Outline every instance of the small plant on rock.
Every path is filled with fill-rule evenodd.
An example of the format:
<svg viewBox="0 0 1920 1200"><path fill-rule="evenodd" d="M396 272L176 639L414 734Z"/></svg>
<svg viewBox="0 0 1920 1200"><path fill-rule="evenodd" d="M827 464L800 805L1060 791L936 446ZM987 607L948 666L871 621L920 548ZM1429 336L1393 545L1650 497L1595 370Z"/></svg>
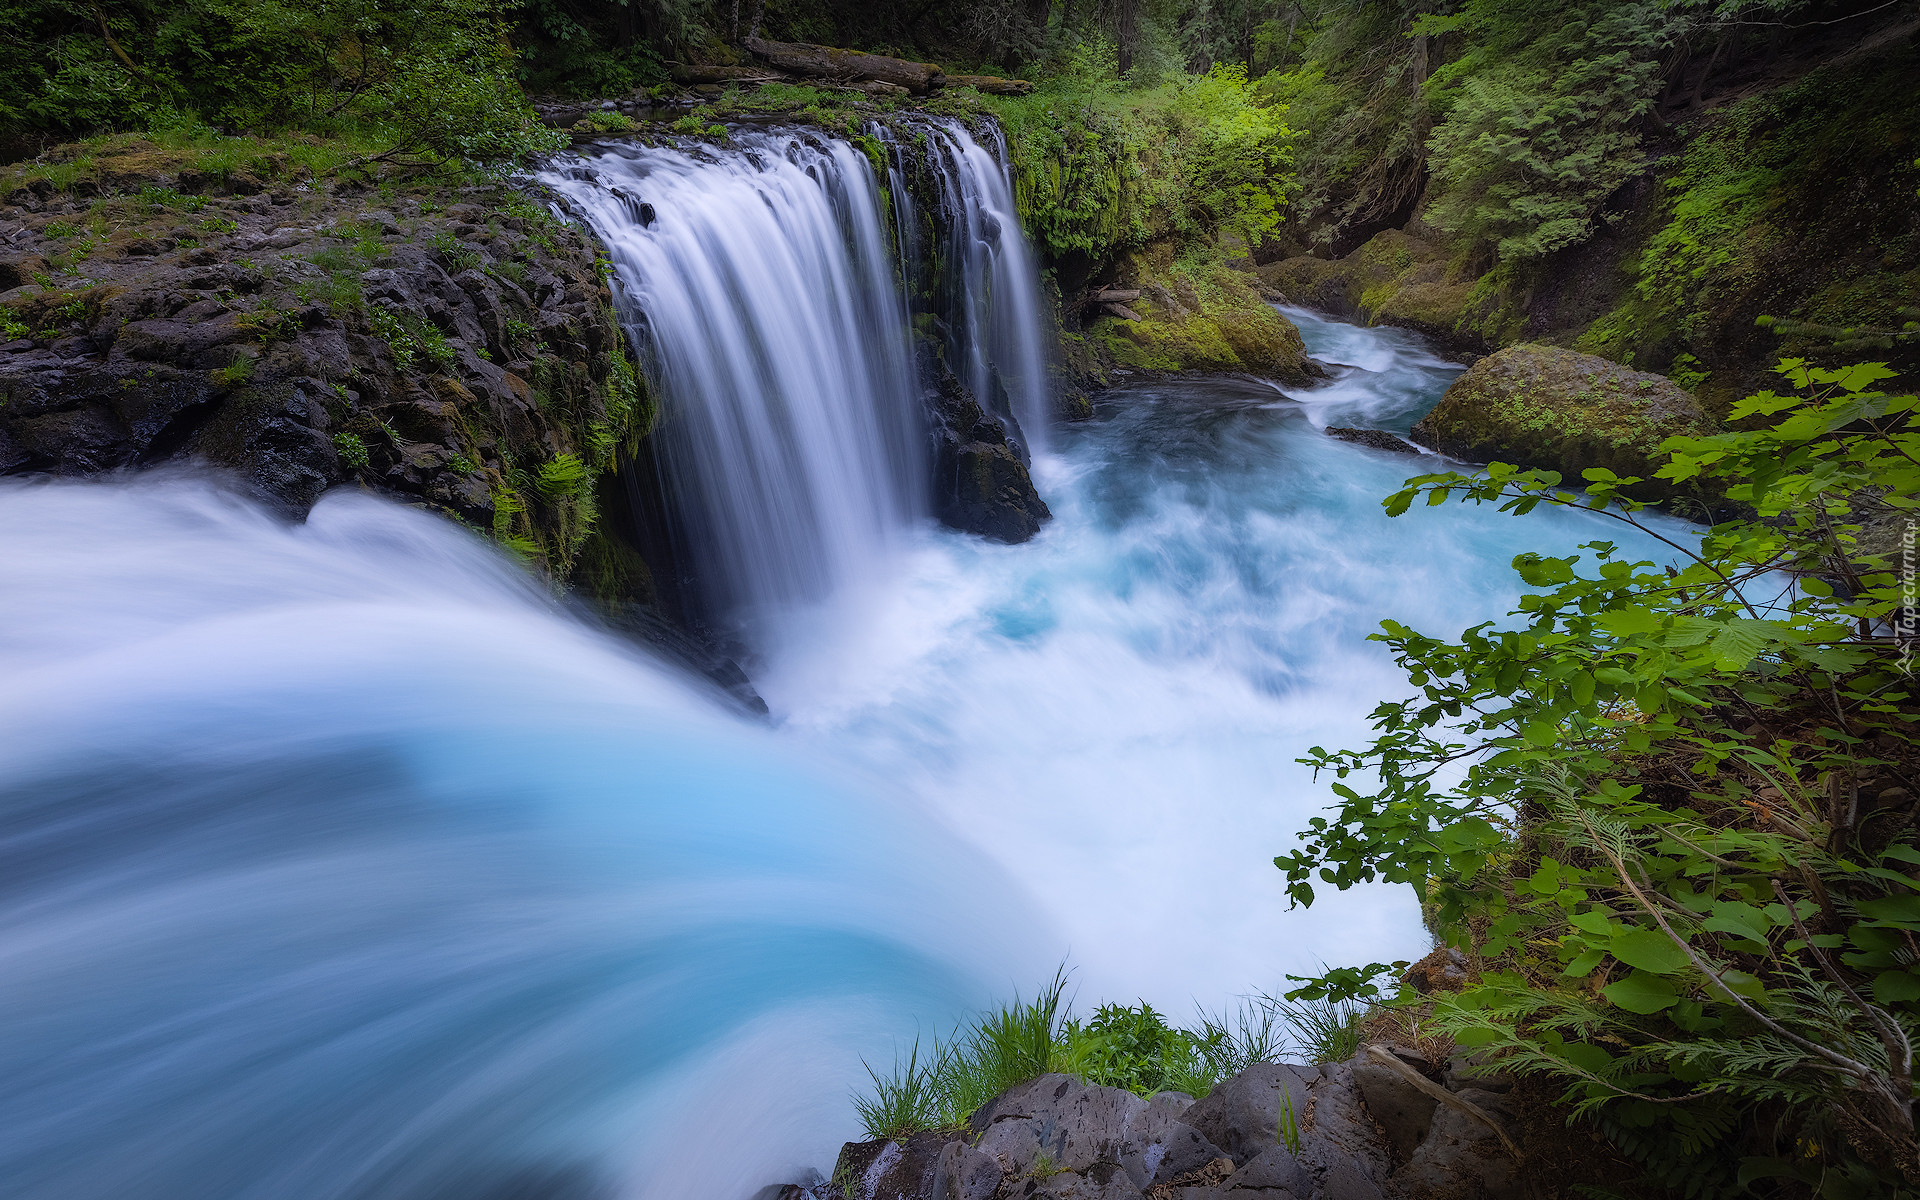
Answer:
<svg viewBox="0 0 1920 1200"><path fill-rule="evenodd" d="M331 439L343 463L352 470L366 470L370 465L369 449L364 441L358 435L348 432L341 432L333 435Z"/></svg>
<svg viewBox="0 0 1920 1200"><path fill-rule="evenodd" d="M616 111L597 111L577 121L572 128L575 132L593 134L632 133L638 128L638 124L630 117Z"/></svg>

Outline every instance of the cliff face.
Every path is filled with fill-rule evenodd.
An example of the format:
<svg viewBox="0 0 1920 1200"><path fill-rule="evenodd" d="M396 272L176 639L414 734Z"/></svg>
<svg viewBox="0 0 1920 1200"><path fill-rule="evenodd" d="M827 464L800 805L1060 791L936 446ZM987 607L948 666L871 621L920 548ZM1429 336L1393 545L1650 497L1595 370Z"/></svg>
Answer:
<svg viewBox="0 0 1920 1200"><path fill-rule="evenodd" d="M0 473L90 474L183 459L227 468L299 515L328 487L355 481L449 514L492 535L564 579L593 532L595 480L647 430L653 412L627 353L588 237L551 215L543 199L503 186L334 186L279 163L216 172L132 136L93 149L62 176L18 167L0 186Z"/></svg>
<svg viewBox="0 0 1920 1200"><path fill-rule="evenodd" d="M1920 66L1920 44L1909 16L1891 16L1879 31L1862 11L1859 21L1797 47L1773 46L1727 77L1703 104L1705 58L1647 120L1632 173L1604 195L1580 238L1549 253L1508 260L1481 247L1447 215L1448 186L1423 153L1400 165L1407 173L1391 216L1377 212L1364 186L1373 174L1353 174L1338 153L1344 129L1374 120L1383 135L1405 116L1359 113L1338 129L1323 128L1310 107L1295 113L1316 131L1302 143L1301 180L1305 194L1279 236L1260 250L1262 280L1296 302L1439 337L1463 353L1483 353L1521 342L1554 344L1669 376L1699 396L1709 415L1723 415L1736 399L1773 384L1772 368L1781 357L1817 355L1830 362L1888 360L1906 372L1920 366L1909 324L1920 309L1920 175L1911 146L1920 124L1920 105L1907 81ZM1401 46L1410 40L1398 28L1374 30L1362 44ZM1467 43L1454 37L1449 54L1462 54Z"/></svg>

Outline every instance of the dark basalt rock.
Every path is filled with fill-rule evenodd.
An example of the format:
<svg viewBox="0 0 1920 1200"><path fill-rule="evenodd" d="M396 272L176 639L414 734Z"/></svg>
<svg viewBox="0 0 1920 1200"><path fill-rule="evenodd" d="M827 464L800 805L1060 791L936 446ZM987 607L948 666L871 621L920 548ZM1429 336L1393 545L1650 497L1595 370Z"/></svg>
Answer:
<svg viewBox="0 0 1920 1200"><path fill-rule="evenodd" d="M1515 1200L1521 1172L1494 1132L1461 1103L1442 1103L1363 1054L1352 1062L1312 1066L1259 1064L1226 1081L1198 1103L1171 1092L1145 1099L1121 1089L1085 1085L1062 1073L1040 1076L996 1096L972 1116L968 1130L846 1144L830 1180L811 1178L761 1193L765 1200L1390 1200ZM1484 1080L1456 1080L1402 1047L1391 1051L1424 1075L1442 1077L1454 1095L1510 1131L1518 1127L1508 1101ZM1299 1140L1292 1148L1279 1136L1284 1095L1294 1114Z"/></svg>
<svg viewBox="0 0 1920 1200"><path fill-rule="evenodd" d="M506 192L470 189L478 202L436 206L403 197L375 209L360 192L311 190L268 197L239 179L214 180L183 172L157 183L210 190L189 213L169 211L119 224L65 274L47 274L47 263L72 250L93 206L78 194L22 189L0 213L0 227L15 230L0 264L0 310L29 333L0 347L0 474L89 475L180 460L223 468L298 518L331 486L353 481L491 530L497 496L515 491L516 472L571 452L590 460L594 424L610 424L611 350L622 345L588 240L568 228L536 230L497 207ZM528 524L535 539L559 545L563 523L534 499L512 518Z"/></svg>
<svg viewBox="0 0 1920 1200"><path fill-rule="evenodd" d="M1324 430L1328 436L1377 449L1396 453L1419 454L1419 449L1398 436L1379 430L1344 427L1328 427Z"/></svg>
<svg viewBox="0 0 1920 1200"><path fill-rule="evenodd" d="M1006 428L998 418L987 412L943 363L935 365L936 383L927 393L934 443L934 513L947 526L1007 543L1021 543L1036 535L1052 514L1035 489L1027 467L1008 438Z"/></svg>

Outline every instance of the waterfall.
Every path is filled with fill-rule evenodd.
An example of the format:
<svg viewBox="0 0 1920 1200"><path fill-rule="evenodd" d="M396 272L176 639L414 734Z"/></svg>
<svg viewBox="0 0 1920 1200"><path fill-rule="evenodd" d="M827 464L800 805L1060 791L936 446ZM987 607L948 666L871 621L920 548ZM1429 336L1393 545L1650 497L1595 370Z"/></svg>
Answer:
<svg viewBox="0 0 1920 1200"><path fill-rule="evenodd" d="M672 525L706 607L738 622L824 596L886 562L901 534L929 508L929 447L914 346L914 316L929 312L943 328L942 348L958 377L1030 446L1042 437L1046 416L1045 327L1034 262L1022 236L1002 162L956 121L918 120L908 126L926 145L911 154L924 179L903 176L909 149L879 125L873 133L893 143L885 186L865 155L848 142L809 131L736 129L726 148L612 146L544 177L588 220L613 260L620 312L664 398L664 424L654 440ZM910 296L902 283L936 275L926 293Z"/></svg>
<svg viewBox="0 0 1920 1200"><path fill-rule="evenodd" d="M925 508L923 424L906 310L897 285L875 177L864 156L847 143L798 134L741 131L731 151L617 147L549 181L585 214L614 261L623 317L636 333L667 405L658 441L660 465L709 604L727 611L817 598L871 567L898 529Z"/></svg>
<svg viewBox="0 0 1920 1200"><path fill-rule="evenodd" d="M1044 449L1051 405L1047 371L1047 318L1033 255L1023 235L1006 163L1007 150L997 127L988 126L989 151L957 119L920 118L903 123L908 141L884 126L875 130L890 149L890 180L905 278L927 281L926 307L943 321L947 354L962 382L986 405L1013 423L1015 435L1029 449ZM937 264L930 261L916 206L912 175L922 168L930 177L933 235L941 240Z"/></svg>

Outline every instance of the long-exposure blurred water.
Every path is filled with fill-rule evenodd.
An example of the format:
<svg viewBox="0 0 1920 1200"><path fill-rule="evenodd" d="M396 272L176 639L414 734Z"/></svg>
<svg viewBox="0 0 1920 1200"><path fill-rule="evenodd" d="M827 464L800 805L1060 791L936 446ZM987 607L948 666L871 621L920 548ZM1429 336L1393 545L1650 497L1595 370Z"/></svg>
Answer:
<svg viewBox="0 0 1920 1200"><path fill-rule="evenodd" d="M1373 706L1408 689L1381 645L1365 640L1387 616L1438 634L1504 615L1519 592L1507 562L1525 549L1560 552L1617 529L1588 513L1539 510L1523 519L1457 505L1387 518L1379 502L1408 476L1444 468L1446 459L1376 451L1325 435L1327 425L1407 431L1460 372L1410 332L1360 328L1289 309L1314 355L1343 366L1327 384L1285 393L1257 380L1184 379L1122 387L1102 397L1093 421L1058 428L1036 471L1055 518L1031 544L1010 547L930 528L887 583L841 595L771 653L759 683L788 735L858 761L943 810L1024 886L1051 920L1052 946L1075 965L1082 998L1149 1002L1179 1018L1330 965L1419 957L1429 946L1410 890L1378 887L1323 894L1311 910L1289 911L1273 859L1332 797L1296 760L1312 746L1362 746Z"/></svg>
<svg viewBox="0 0 1920 1200"><path fill-rule="evenodd" d="M673 670L584 625L483 540L438 519L349 491L330 495L298 526L190 476L0 488L0 1075L0 1179L23 1200L368 1200L738 1196L858 1134L847 1098L861 1067L1070 961L1082 1001L1147 999L1179 1019L1320 965L1417 955L1426 942L1406 892L1368 888L1290 913L1270 860L1328 796L1293 760L1312 744L1355 744L1371 705L1405 686L1367 635L1384 615L1445 632L1504 612L1515 591L1504 563L1520 549L1562 550L1603 530L1593 515L1541 511L1521 520L1452 506L1387 520L1378 498L1435 460L1385 454L1324 436L1327 423L1405 429L1456 373L1408 334L1351 328L1294 313L1318 355L1350 366L1329 384L1289 395L1253 379L1142 383L1104 396L1094 421L1056 430L1036 470L1057 519L1031 544L1011 547L910 523L880 566L780 622L758 668L773 727L735 716Z"/></svg>

